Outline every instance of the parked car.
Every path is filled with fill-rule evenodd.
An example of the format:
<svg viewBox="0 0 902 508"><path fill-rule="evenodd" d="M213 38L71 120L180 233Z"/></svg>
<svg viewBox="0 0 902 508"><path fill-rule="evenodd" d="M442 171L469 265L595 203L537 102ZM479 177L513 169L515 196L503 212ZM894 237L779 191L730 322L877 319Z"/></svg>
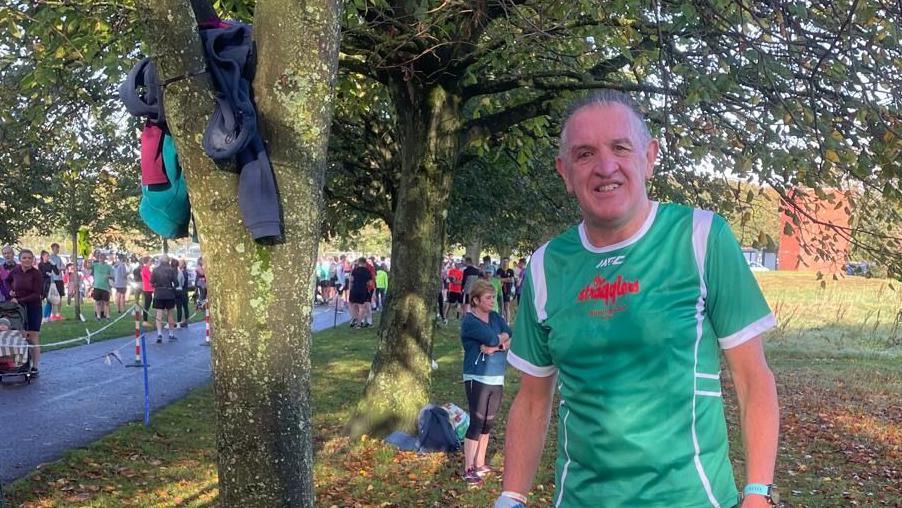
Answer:
<svg viewBox="0 0 902 508"><path fill-rule="evenodd" d="M860 276L871 277L871 265L866 261L860 261L858 262L850 262L845 265L845 271L847 275L854 276Z"/></svg>
<svg viewBox="0 0 902 508"><path fill-rule="evenodd" d="M760 263L756 261L749 261L748 264L752 272L753 271L759 271L763 272L766 271L770 271L770 269Z"/></svg>

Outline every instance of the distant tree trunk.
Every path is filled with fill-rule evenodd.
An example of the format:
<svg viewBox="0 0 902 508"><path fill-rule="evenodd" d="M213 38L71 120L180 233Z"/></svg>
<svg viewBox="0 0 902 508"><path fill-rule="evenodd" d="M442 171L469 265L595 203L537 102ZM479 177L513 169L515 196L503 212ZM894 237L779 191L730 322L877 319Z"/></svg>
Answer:
<svg viewBox="0 0 902 508"><path fill-rule="evenodd" d="M74 277L74 283L75 293L74 297L75 301L74 310L75 319L80 320L81 316L81 307L80 268L78 262L77 228L77 226L70 227L71 233L71 237L73 248L72 262L75 268L73 275Z"/></svg>
<svg viewBox="0 0 902 508"><path fill-rule="evenodd" d="M474 241L466 245L465 256L472 258L473 262L477 264L480 260L480 256L482 251L482 243L479 241Z"/></svg>
<svg viewBox="0 0 902 508"><path fill-rule="evenodd" d="M508 246L503 246L505 247L499 247L498 249L499 257L502 258L506 258L510 259L512 253L512 249Z"/></svg>
<svg viewBox="0 0 902 508"><path fill-rule="evenodd" d="M414 82L398 80L390 87L396 110L399 116L402 175L392 237L391 297L382 316L378 347L361 401L348 426L352 437L364 434L383 435L393 430L415 431L418 412L429 399L433 325L433 317L436 313L440 263L444 247L446 211L459 145L458 134L461 123L461 98L440 87L421 89Z"/></svg>
<svg viewBox="0 0 902 508"><path fill-rule="evenodd" d="M162 241L162 250L163 254L169 254L169 245L168 241L165 237L161 237Z"/></svg>
<svg viewBox="0 0 902 508"><path fill-rule="evenodd" d="M212 353L218 422L217 437L220 506L314 506L312 428L310 398L310 336L314 267L320 227L321 192L338 52L339 0L257 0L255 38L259 49L254 87L261 127L276 175L284 211L286 244L273 247L255 244L244 227L237 206L237 175L217 169L203 151L199 140L214 106L206 74L172 82L166 89L166 114L186 176L207 270L212 329L216 330ZM188 75L205 67L189 0L139 0L148 45L162 79Z"/></svg>

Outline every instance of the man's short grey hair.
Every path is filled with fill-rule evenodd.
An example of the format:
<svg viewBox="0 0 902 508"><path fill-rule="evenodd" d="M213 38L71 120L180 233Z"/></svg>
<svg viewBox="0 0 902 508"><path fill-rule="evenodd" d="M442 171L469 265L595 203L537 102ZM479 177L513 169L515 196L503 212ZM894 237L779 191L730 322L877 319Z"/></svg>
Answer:
<svg viewBox="0 0 902 508"><path fill-rule="evenodd" d="M608 89L602 89L594 91L571 102L566 111L559 141L559 158L565 158L568 139L568 127L570 119L581 109L592 106L602 106L612 104L619 104L625 106L632 114L633 120L633 127L640 137L640 142L645 145L653 138L646 124L645 118L639 106L631 96L621 91Z"/></svg>

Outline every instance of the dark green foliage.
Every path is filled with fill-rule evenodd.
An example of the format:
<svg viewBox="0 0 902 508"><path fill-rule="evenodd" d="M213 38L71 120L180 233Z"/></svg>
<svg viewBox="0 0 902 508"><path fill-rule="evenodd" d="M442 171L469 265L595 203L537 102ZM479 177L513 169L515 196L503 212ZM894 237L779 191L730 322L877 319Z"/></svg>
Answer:
<svg viewBox="0 0 902 508"><path fill-rule="evenodd" d="M0 224L0 236L11 241L30 228L43 232L60 227L71 233L81 225L88 225L94 231L102 232L115 225L120 232L141 227L136 214L138 187L136 139L131 132L135 124L126 117L117 99L116 86L136 54L135 33L127 18L134 12L131 2L99 3L81 1L53 4L13 1L0 9L0 24L8 28L0 32L0 111L0 163L5 169L0 191L0 209L12 210Z"/></svg>
<svg viewBox="0 0 902 508"><path fill-rule="evenodd" d="M649 4L633 2L486 2L476 11L428 1L414 8L402 2L356 2L347 11L343 64L350 78L369 87L400 71L409 82L449 88L464 98L458 172L474 167L504 173L498 161L508 155L525 175L524 165L545 161L533 178L546 181L556 178L551 163L562 107L578 92L604 87L629 91L646 108L653 131L662 143L660 162L650 190L654 197L709 207L728 215L747 211L748 203L732 192L737 180L774 188L779 196L788 197L794 187L856 189L851 206L860 216L888 215L876 224L858 221L853 229L836 228L836 235L850 239L870 256L890 262L900 247L898 235L889 234L885 226L899 222L898 156L902 147L899 112L900 62L899 27L890 21L902 17L898 2L774 2L749 4L727 0L712 2L675 1ZM453 232L457 207L480 208L463 195L450 212L451 242L467 242ZM391 108L372 116L388 124L399 121ZM344 192L358 195L354 186L380 177L342 182ZM356 152L333 152L339 159L354 160ZM532 217L518 213L516 218L526 230ZM363 150L367 140L355 136L355 146ZM468 25L472 15L480 18L478 27ZM797 214L812 214L803 204Z"/></svg>

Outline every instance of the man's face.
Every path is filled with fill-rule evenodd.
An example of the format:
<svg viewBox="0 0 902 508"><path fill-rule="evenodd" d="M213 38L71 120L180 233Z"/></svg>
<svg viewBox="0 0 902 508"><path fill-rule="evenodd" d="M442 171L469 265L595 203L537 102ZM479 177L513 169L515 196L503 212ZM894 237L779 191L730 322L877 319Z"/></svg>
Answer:
<svg viewBox="0 0 902 508"><path fill-rule="evenodd" d="M607 229L619 228L638 218L648 200L645 185L646 180L651 177L659 146L654 139L645 144L637 125L638 121L627 107L619 104L601 105L591 105L578 110L570 119L567 125L566 146L556 161L556 169L565 182L567 190L575 195L588 226Z"/></svg>
<svg viewBox="0 0 902 508"><path fill-rule="evenodd" d="M507 269L509 265L509 260L505 259L502 259L501 262L501 268L503 269Z"/></svg>
<svg viewBox="0 0 902 508"><path fill-rule="evenodd" d="M58 255L59 251L59 245L55 244L51 246L51 250L54 255Z"/></svg>
<svg viewBox="0 0 902 508"><path fill-rule="evenodd" d="M12 249L10 248L5 248L7 249L3 249L2 253L3 257L6 262L12 262L14 257L14 253Z"/></svg>

